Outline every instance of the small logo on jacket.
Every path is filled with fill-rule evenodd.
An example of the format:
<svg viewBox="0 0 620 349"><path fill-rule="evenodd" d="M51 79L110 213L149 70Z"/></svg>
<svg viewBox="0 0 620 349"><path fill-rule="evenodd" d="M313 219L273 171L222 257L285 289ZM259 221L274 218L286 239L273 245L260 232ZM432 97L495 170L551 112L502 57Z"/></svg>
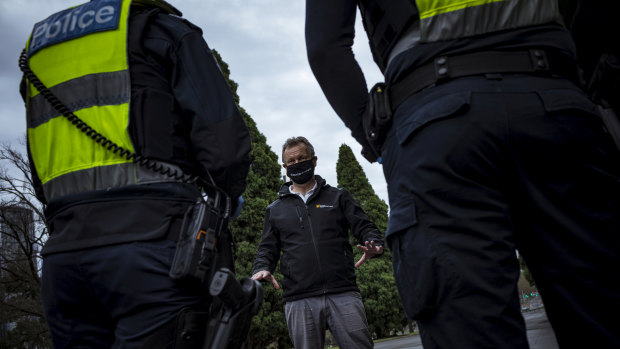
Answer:
<svg viewBox="0 0 620 349"><path fill-rule="evenodd" d="M335 207L332 205L328 205L318 204L317 203L316 208L331 208Z"/></svg>

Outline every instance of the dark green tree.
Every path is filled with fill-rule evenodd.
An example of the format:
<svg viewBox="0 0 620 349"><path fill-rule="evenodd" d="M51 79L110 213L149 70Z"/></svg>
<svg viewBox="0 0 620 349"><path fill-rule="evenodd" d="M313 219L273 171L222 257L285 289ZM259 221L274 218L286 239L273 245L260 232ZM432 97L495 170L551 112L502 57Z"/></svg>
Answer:
<svg viewBox="0 0 620 349"><path fill-rule="evenodd" d="M257 128L256 124L244 109L239 106L239 98L236 91L238 86L230 77L229 68L218 53L214 49L213 53L234 95L235 100L250 132L252 146L251 155L253 163L247 178L247 187L243 195L244 201L243 209L240 216L228 226L236 241L236 260L235 264L237 277L249 277L252 271L252 266L261 237L265 211L266 207L277 197L277 192L283 183L280 177L280 167L277 156L266 142L266 138ZM271 284L264 283L264 302L261 310L258 315L254 317L247 344L248 348L265 348L271 345L280 348L292 347L285 320L281 291L275 290ZM275 275L279 281L283 277L277 269Z"/></svg>
<svg viewBox="0 0 620 349"><path fill-rule="evenodd" d="M390 252L385 245L383 256L369 260L357 269L357 280L362 296L367 315L370 331L378 338L386 337L401 331L409 324L400 301L394 279ZM386 203L378 197L369 182L361 166L355 157L350 147L343 143L339 149L339 155L337 163L337 176L338 186L347 189L359 203L361 207L383 233L387 227L387 217L388 207ZM355 249L356 259L360 258L362 254Z"/></svg>

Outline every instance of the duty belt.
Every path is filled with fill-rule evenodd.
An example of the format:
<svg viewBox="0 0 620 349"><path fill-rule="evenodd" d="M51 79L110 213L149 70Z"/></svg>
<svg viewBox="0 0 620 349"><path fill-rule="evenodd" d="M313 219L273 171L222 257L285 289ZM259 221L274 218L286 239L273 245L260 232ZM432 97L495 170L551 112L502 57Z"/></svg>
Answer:
<svg viewBox="0 0 620 349"><path fill-rule="evenodd" d="M414 70L403 78L387 88L393 111L410 96L426 87L456 78L469 76L491 74L512 74L519 73L549 76L555 74L581 85L580 72L574 60L563 54L553 50L532 49L520 51L488 51L452 56L439 56L432 61Z"/></svg>

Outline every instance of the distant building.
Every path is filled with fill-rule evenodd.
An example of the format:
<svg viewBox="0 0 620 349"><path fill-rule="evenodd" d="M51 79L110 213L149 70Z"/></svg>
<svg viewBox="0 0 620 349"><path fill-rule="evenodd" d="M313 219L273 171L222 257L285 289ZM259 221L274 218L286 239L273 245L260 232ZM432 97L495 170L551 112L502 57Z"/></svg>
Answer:
<svg viewBox="0 0 620 349"><path fill-rule="evenodd" d="M35 237L34 228L34 216L32 210L28 208L17 206L2 206L0 210L0 263L5 263L5 258L10 258L15 256L19 249L19 241L23 241L26 239L33 241ZM0 277L3 276L0 269Z"/></svg>
<svg viewBox="0 0 620 349"><path fill-rule="evenodd" d="M28 208L16 206L2 206L0 209L0 279L4 278L6 273L4 269L7 265L7 261L15 260L20 251L20 241L28 240L33 241L35 237L33 212ZM0 340L6 338L7 332L12 330L16 324L12 322L4 323L0 322ZM11 297L15 294L0 294L0 297ZM35 244L32 244L34 249L39 246Z"/></svg>

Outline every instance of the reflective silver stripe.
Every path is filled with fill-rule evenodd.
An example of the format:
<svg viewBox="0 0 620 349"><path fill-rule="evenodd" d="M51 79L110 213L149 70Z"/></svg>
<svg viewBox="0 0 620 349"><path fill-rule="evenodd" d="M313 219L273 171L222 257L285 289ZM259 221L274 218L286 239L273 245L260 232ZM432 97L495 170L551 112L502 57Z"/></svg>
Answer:
<svg viewBox="0 0 620 349"><path fill-rule="evenodd" d="M68 173L55 178L45 183L43 186L45 196L48 201L63 196L88 191L120 187L130 185L155 183L166 182L182 182L166 175L141 167L134 163L125 163L113 165L96 167ZM181 171L178 166L166 163L158 162L159 164L163 164L172 170Z"/></svg>
<svg viewBox="0 0 620 349"><path fill-rule="evenodd" d="M94 74L84 76L67 81L50 88L51 92L67 106L71 111L75 111L94 106L113 105L117 105L128 103L130 99L128 88L129 84L129 71L124 70L122 71ZM41 94L37 94L34 98L30 99L28 110L28 128L34 128L45 123L55 117L60 115L45 98Z"/></svg>
<svg viewBox="0 0 620 349"><path fill-rule="evenodd" d="M421 42L432 42L459 38L509 29L554 22L562 22L556 1L542 0L504 0L477 6L468 7L463 9L436 15L421 20Z"/></svg>
<svg viewBox="0 0 620 349"><path fill-rule="evenodd" d="M419 21L415 20L405 32L399 39L390 53L386 67L387 67L396 56L412 47L419 45L420 41L420 34Z"/></svg>

